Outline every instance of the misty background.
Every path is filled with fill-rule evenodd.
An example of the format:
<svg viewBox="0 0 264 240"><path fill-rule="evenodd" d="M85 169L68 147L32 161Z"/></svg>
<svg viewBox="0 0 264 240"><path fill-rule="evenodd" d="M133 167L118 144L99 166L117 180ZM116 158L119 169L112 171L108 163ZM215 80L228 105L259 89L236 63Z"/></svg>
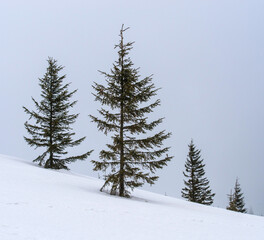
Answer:
<svg viewBox="0 0 264 240"><path fill-rule="evenodd" d="M87 136L86 140L79 146L73 149L68 149L70 154L78 154L95 149L87 161L70 164L70 169L81 174L98 177L98 172L92 172L91 159L98 159L98 153L110 139L96 129L96 124L90 122L89 114L97 115L100 104L94 101L92 86L93 81L104 83L104 78L97 70L109 72L118 55L113 46L119 42L119 31L123 23L130 28L125 34L125 41L136 41L130 56L136 67L140 67L141 78L154 74L153 81L160 90L157 97L161 99L161 106L156 109L151 118L166 117L160 128L173 133L172 137L164 143L171 147L170 154L175 156L168 166L157 172L161 179L152 187L145 185L143 189L180 198L183 185L183 172L189 144L192 137L204 160L206 176L209 180L212 191L216 193L213 206L225 208L228 203L227 195L234 186L238 176L245 199L246 207L256 214L264 214L263 172L264 168L263 146L264 126L264 94L264 33L263 29L264 17L264 2L260 0L245 0L199 1L195 0L175 1L106 1L65 1L11 1L0 2L1 56L0 72L1 76L0 100L1 120L0 153L33 161L42 150L35 150L27 145L23 138L26 133L24 123L28 118L21 107L34 108L31 97L40 100L40 90L38 78L43 77L47 67L47 60L49 56L58 60L58 64L65 66L66 82L71 82L70 90L79 89L73 98L79 101L73 111L81 114L73 127L77 137Z"/></svg>

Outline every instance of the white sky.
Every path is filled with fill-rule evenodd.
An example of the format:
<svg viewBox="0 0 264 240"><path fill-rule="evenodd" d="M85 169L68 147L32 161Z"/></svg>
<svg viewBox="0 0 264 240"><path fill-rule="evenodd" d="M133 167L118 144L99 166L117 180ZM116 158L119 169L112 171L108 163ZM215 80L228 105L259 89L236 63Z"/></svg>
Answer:
<svg viewBox="0 0 264 240"><path fill-rule="evenodd" d="M252 207L255 213L264 214L263 172L264 164L263 154L264 116L263 102L264 78L264 35L263 31L264 15L264 2L260 0L245 1L241 0L203 1L192 0L179 1L78 1L0 1L1 61L0 67L1 77L0 109L2 114L0 143L1 153L32 160L39 154L28 146L22 136L26 134L23 124L28 119L21 107L33 108L31 96L38 99L40 92L37 79L44 75L47 65L46 59L50 56L58 60L59 64L64 65L67 81L72 82L71 90L79 89L75 97L78 101L75 111L81 114L74 127L78 136L88 136L83 144L70 152L81 153L91 149L96 150L88 161L69 165L72 170L96 177L89 160L98 158L98 151L103 148L108 139L101 133L97 133L96 124L90 123L89 114L95 114L100 105L94 102L91 85L93 81L103 82L103 78L96 70L108 71L118 56L113 48L118 41L119 29L123 23L131 28L125 36L126 40L136 42L130 56L143 77L153 74L156 86L162 88L159 93L162 104L152 117L166 117L162 127L174 134L166 144L171 146L171 153L175 157L168 167L159 172L160 180L155 186L143 188L168 195L179 197L183 182L183 172L189 143L192 137L197 147L201 149L206 165L206 174L211 183L212 190L216 193L214 206L225 207L227 204L227 195L234 185L236 177L239 177L247 207Z"/></svg>

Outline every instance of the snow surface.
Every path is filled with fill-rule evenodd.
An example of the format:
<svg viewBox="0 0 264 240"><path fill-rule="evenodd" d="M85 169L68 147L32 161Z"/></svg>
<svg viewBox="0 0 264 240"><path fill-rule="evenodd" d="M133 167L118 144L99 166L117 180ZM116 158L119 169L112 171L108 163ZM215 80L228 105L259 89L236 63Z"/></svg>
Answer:
<svg viewBox="0 0 264 240"><path fill-rule="evenodd" d="M217 208L205 206L170 197L139 190L134 191L131 199L122 198L102 193L99 190L103 182L97 179L64 171L47 170L22 160L0 155L0 240L7 240L102 240L107 239L124 240L128 239L139 240L159 240L163 239L170 240L199 240L245 240L264 239L264 218L245 214L237 213Z"/></svg>

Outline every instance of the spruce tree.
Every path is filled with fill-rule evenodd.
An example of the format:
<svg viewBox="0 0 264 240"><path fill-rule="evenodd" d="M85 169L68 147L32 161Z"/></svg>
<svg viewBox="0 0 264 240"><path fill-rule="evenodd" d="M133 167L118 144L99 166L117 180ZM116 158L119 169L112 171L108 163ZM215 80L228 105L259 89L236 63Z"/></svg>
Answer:
<svg viewBox="0 0 264 240"><path fill-rule="evenodd" d="M208 179L204 177L205 173L204 169L205 165L203 162L203 159L201 159L201 150L196 149L196 147L191 139L191 143L187 146L189 147L189 151L185 165L186 170L183 172L184 176L188 179L186 181L184 180L185 187L182 190L182 196L192 202L194 202L207 205L211 205L213 202L213 198L215 194L211 192Z"/></svg>
<svg viewBox="0 0 264 240"><path fill-rule="evenodd" d="M237 211L236 205L234 199L234 194L232 194L232 189L229 195L228 193L229 205L227 208L228 210Z"/></svg>
<svg viewBox="0 0 264 240"><path fill-rule="evenodd" d="M94 170L104 172L105 183L102 185L101 191L107 186L111 186L110 194L126 197L130 197L130 190L141 186L146 182L152 185L159 177L154 175L155 171L165 166L172 157L164 154L168 152L169 148L163 146L163 141L170 137L171 133L165 133L165 131L160 131L150 136L146 133L153 131L155 127L162 123L163 118L151 122L146 115L152 112L154 108L160 105L160 99L147 103L152 97L156 95L158 90L152 82L151 76L140 79L139 70L134 65L128 55L132 48L133 42L124 43L124 33L127 29L122 26L120 33L120 42L114 47L118 49L118 60L114 63L110 73L101 72L107 81L105 85L94 83L93 87L95 91L95 100L100 102L106 108L101 108L99 111L101 118L94 116L90 116L93 122L97 124L98 129L106 134L111 133L112 143L107 145L108 149L100 152L99 156L100 160L93 160Z"/></svg>
<svg viewBox="0 0 264 240"><path fill-rule="evenodd" d="M68 153L66 150L67 147L73 147L79 145L85 138L85 137L75 140L72 139L75 134L72 130L71 126L76 120L79 114L70 114L69 111L78 101L70 101L71 98L76 91L69 92L68 88L70 84L63 84L66 75L59 76L59 74L63 67L58 65L56 60L48 57L48 67L44 77L39 79L39 85L41 88L41 101L39 102L32 98L36 109L32 111L25 107L23 107L25 112L29 115L29 119L33 119L34 123L25 122L25 127L30 137L23 137L29 145L36 148L43 148L46 150L32 162L38 162L40 166L44 166L45 168L60 169L69 169L66 165L77 160L84 160L90 155L91 151L78 156L66 157Z"/></svg>
<svg viewBox="0 0 264 240"><path fill-rule="evenodd" d="M237 178L235 183L234 192L232 195L232 190L230 195L228 195L229 197L229 206L226 208L229 210L245 213L246 211L247 210L243 207L245 206L243 194L241 191L241 188Z"/></svg>

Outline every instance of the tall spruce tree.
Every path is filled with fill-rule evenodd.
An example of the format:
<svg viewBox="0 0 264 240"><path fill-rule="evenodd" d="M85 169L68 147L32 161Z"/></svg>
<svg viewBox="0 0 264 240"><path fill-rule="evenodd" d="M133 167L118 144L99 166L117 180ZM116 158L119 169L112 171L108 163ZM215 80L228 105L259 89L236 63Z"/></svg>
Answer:
<svg viewBox="0 0 264 240"><path fill-rule="evenodd" d="M78 145L86 138L84 137L74 141L72 137L76 134L72 130L71 126L76 120L79 114L70 114L69 111L78 101L70 101L71 98L77 90L70 92L68 90L69 84L63 84L66 75L59 76L59 73L64 67L57 65L57 61L51 58L48 58L48 67L44 77L39 79L40 83L42 100L38 102L32 97L36 110L31 111L27 108L23 107L25 112L29 115L29 119L35 119L34 123L25 122L25 127L30 137L23 137L29 145L37 148L41 147L45 149L45 151L33 161L38 163L46 168L59 169L69 169L66 165L77 160L84 160L90 155L91 151L78 156L66 157L62 157L69 153L65 149L68 147L73 147Z"/></svg>
<svg viewBox="0 0 264 240"><path fill-rule="evenodd" d="M213 202L213 198L215 195L215 193L212 193L210 188L208 178L204 177L205 173L204 169L205 165L203 162L203 159L201 159L201 150L197 150L195 145L194 144L192 139L191 142L188 146L189 147L189 151L185 165L185 172L183 172L184 176L188 179L186 181L184 180L185 187L182 190L182 196L192 202L194 202L207 205L211 205Z"/></svg>
<svg viewBox="0 0 264 240"><path fill-rule="evenodd" d="M229 210L245 213L246 212L244 200L243 193L241 192L241 188L237 178L235 183L234 192L232 195L232 190L230 195L228 195L229 199L229 206L226 208Z"/></svg>
<svg viewBox="0 0 264 240"><path fill-rule="evenodd" d="M92 160L95 171L101 171L105 172L105 182L101 189L101 192L106 186L111 185L110 194L126 197L130 196L130 190L142 186L144 182L152 184L159 178L153 174L156 170L165 166L172 157L167 155L163 156L170 149L167 147L163 147L163 141L170 137L171 133L165 133L165 131L161 131L151 136L146 135L162 122L162 118L149 122L145 115L152 112L154 108L160 105L159 99L149 104L146 104L152 97L156 95L158 90L152 82L151 76L140 80L138 68L135 68L128 54L132 48L133 42L124 43L123 33L128 29L122 26L120 33L120 42L114 47L118 49L118 60L114 63L110 73L101 72L106 79L106 86L94 82L93 87L95 91L95 100L109 108L101 108L99 111L101 118L90 115L93 122L97 123L98 129L106 134L111 133L112 143L107 145L108 149L100 152L99 161Z"/></svg>

